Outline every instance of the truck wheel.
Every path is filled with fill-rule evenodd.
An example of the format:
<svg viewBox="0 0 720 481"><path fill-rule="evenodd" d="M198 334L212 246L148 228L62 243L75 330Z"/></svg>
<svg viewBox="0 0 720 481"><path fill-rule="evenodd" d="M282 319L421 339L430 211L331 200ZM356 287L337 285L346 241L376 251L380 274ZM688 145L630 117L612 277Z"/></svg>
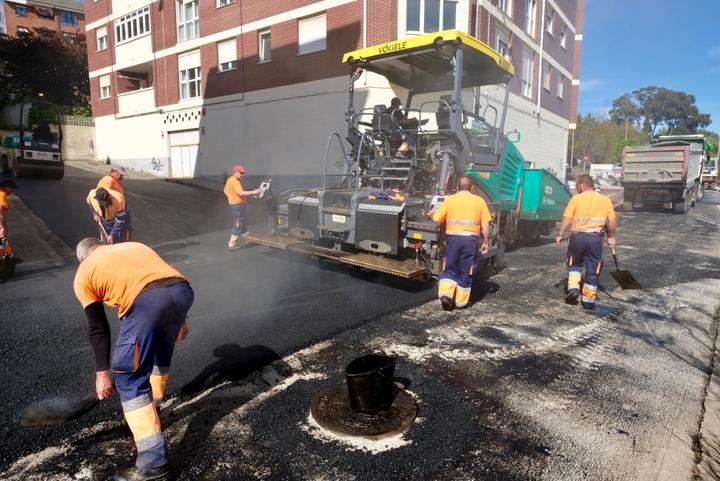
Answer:
<svg viewBox="0 0 720 481"><path fill-rule="evenodd" d="M0 175L3 175L8 173L9 171L8 160L7 156L3 155L0 159Z"/></svg>
<svg viewBox="0 0 720 481"><path fill-rule="evenodd" d="M679 214L687 214L687 213L689 209L689 205L690 203L688 198L676 203L673 203L673 212Z"/></svg>
<svg viewBox="0 0 720 481"><path fill-rule="evenodd" d="M51 175L51 178L56 180L60 180L63 179L64 175L64 169L62 170L53 172Z"/></svg>

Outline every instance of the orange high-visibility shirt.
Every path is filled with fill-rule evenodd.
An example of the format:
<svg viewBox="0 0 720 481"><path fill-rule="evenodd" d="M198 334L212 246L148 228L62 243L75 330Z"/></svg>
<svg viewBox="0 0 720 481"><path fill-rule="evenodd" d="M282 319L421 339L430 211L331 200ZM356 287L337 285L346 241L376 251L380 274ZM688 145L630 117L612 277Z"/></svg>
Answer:
<svg viewBox="0 0 720 481"><path fill-rule="evenodd" d="M104 219L107 221L113 221L119 212L125 211L126 208L124 195L116 191L106 189L110 196L111 200L111 204L105 211ZM89 193L86 201L98 216L102 217L102 210L98 202L95 198L96 193L96 189L92 189Z"/></svg>
<svg viewBox="0 0 720 481"><path fill-rule="evenodd" d="M237 194L238 191L244 191L243 187L240 181L233 176L230 176L227 180L225 185L224 192L228 199L228 203L231 205L246 204L246 198Z"/></svg>
<svg viewBox="0 0 720 481"><path fill-rule="evenodd" d="M4 191L0 191L0 209L5 210L5 211L9 210L8 194Z"/></svg>
<svg viewBox="0 0 720 481"><path fill-rule="evenodd" d="M469 235L480 236L482 224L489 224L492 218L486 203L482 198L467 191L461 191L448 197L433 215L434 222L446 222L446 235Z"/></svg>
<svg viewBox="0 0 720 481"><path fill-rule="evenodd" d="M120 317L124 316L145 286L154 281L177 277L186 279L181 273L169 265L151 248L138 242L126 242L118 244L98 246L79 266L74 281L74 289L76 297L84 308L95 302L103 302L109 306L118 308Z"/></svg>
<svg viewBox="0 0 720 481"><path fill-rule="evenodd" d="M595 191L588 190L580 194L575 195L569 202L562 216L572 219L570 230L570 234L583 232L590 233L601 233L609 219L615 218L615 212L612 203L608 197Z"/></svg>
<svg viewBox="0 0 720 481"><path fill-rule="evenodd" d="M97 188L104 188L107 190L113 190L120 193L124 195L124 189L119 181L115 179L110 175L106 175L100 179L96 187Z"/></svg>

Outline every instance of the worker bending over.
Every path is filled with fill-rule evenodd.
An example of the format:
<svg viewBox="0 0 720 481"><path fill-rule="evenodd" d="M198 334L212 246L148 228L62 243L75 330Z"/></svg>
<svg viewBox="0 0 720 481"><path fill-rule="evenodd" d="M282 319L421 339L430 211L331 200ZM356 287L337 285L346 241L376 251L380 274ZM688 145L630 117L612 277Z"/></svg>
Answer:
<svg viewBox="0 0 720 481"><path fill-rule="evenodd" d="M13 251L8 240L7 215L10 207L8 197L17 190L17 185L14 179L10 178L0 180L0 258L10 257L14 257Z"/></svg>
<svg viewBox="0 0 720 481"><path fill-rule="evenodd" d="M472 282L478 251L484 255L489 249L491 215L484 199L472 193L473 183L469 177L464 176L459 179L458 193L448 197L437 210L431 211L430 216L436 222L445 223L445 255L443 261L443 270L439 277L438 295L444 310L451 310L455 307L462 308L466 307L470 300Z"/></svg>
<svg viewBox="0 0 720 481"><path fill-rule="evenodd" d="M87 197L86 201L90 208L94 220L98 225L100 233L100 239L103 243L114 244L127 241L129 232L128 218L126 208L124 195L119 192L101 187L90 191Z"/></svg>
<svg viewBox="0 0 720 481"><path fill-rule="evenodd" d="M235 250L244 247L245 244L241 237L247 233L246 209L246 197L262 193L261 189L248 190L244 190L242 183L245 173L245 168L239 164L233 167L232 175L227 180L224 188L224 192L227 197L229 205L234 217L234 223L228 245L229 250Z"/></svg>
<svg viewBox="0 0 720 481"><path fill-rule="evenodd" d="M118 166L112 166L111 169L110 174L103 177L98 181L96 188L104 188L107 190L113 190L122 194L125 195L124 189L121 183L123 179L126 174L124 167Z"/></svg>
<svg viewBox="0 0 720 481"><path fill-rule="evenodd" d="M193 291L184 276L166 263L150 248L140 243L130 242L114 245L102 245L96 238L85 238L77 246L76 254L80 264L74 280L74 291L86 314L90 341L94 353L96 368L96 394L101 401L114 395L113 380L119 394L125 418L134 438L137 450L137 460L134 468L118 473L113 478L118 481L170 480L174 478L169 466L167 451L156 406L163 397L176 340L183 340L187 333L186 316L194 298ZM117 308L121 323L111 358L110 353L111 334L103 303Z"/></svg>
<svg viewBox="0 0 720 481"><path fill-rule="evenodd" d="M567 255L568 289L566 303L576 303L580 296L583 308L590 309L594 308L602 265L603 253L602 242L604 234L607 233L607 245L614 249L616 242L617 219L611 201L607 196L594 191L594 181L590 175L580 175L576 182L577 193L567 205L556 241L560 245L564 233L569 227L570 237ZM585 276L582 282L582 271L585 266Z"/></svg>

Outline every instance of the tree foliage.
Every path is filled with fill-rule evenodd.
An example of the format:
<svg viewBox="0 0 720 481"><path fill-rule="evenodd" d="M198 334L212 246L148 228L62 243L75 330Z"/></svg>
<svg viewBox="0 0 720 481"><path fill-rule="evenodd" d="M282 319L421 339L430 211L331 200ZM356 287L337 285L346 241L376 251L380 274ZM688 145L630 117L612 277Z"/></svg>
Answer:
<svg viewBox="0 0 720 481"><path fill-rule="evenodd" d="M694 95L661 87L650 86L635 91L630 94L626 94L614 100L612 108L609 113L611 120L617 124L625 122L627 117L634 123L641 125L644 132L651 136L655 135L659 129L663 129L667 134L692 134L711 123L710 115L699 112Z"/></svg>
<svg viewBox="0 0 720 481"><path fill-rule="evenodd" d="M641 145L649 141L649 136L637 128L633 122L628 122L628 138L625 142L625 120L619 123L605 115L594 114L578 115L577 129L575 135L574 156L573 165L582 161L583 157L587 156L590 163L615 163L620 161L622 157L622 149L627 145Z"/></svg>
<svg viewBox="0 0 720 481"><path fill-rule="evenodd" d="M16 36L0 35L0 107L19 103L30 98L37 98L39 93L45 94L43 99L59 106L64 112L89 115L89 87L86 44L84 35L73 36L72 42L58 33L48 31L40 34L27 33Z"/></svg>

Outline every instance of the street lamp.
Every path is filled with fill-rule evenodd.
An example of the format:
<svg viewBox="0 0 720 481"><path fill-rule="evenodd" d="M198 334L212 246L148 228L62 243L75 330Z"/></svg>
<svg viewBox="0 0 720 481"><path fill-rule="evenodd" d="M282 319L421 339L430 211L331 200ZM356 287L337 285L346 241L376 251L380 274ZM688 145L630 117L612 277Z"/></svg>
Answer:
<svg viewBox="0 0 720 481"><path fill-rule="evenodd" d="M628 132L629 120L633 117L627 116L623 117L617 117L620 119L624 119L625 121L625 135L624 139L626 143L628 139Z"/></svg>

